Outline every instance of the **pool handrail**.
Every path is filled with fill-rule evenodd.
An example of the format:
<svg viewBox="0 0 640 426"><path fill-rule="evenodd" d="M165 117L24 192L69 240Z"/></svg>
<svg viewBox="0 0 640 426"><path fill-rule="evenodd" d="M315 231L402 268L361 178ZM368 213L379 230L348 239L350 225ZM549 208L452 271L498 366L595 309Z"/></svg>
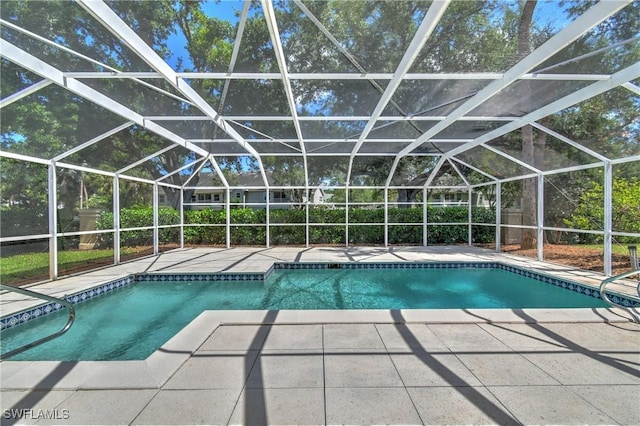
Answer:
<svg viewBox="0 0 640 426"><path fill-rule="evenodd" d="M32 297L41 299L62 305L68 308L69 312L69 316L66 324L62 329L54 333L32 342L2 354L0 354L0 361L4 360L29 349L54 339L60 336L69 330L75 320L75 310L71 302L67 301L67 300L55 297L17 287L1 284L0 285L0 289L21 294Z"/></svg>
<svg viewBox="0 0 640 426"><path fill-rule="evenodd" d="M640 323L640 316L634 308L617 303L610 299L609 295L605 293L605 288L609 283L625 278L635 275L638 275L640 278L640 269L633 269L633 270L611 277L604 279L601 283L599 289L601 297L604 301L608 303L612 306L617 307L624 309L628 311L632 317L635 323ZM637 287L638 296L640 296L640 282L639 280Z"/></svg>

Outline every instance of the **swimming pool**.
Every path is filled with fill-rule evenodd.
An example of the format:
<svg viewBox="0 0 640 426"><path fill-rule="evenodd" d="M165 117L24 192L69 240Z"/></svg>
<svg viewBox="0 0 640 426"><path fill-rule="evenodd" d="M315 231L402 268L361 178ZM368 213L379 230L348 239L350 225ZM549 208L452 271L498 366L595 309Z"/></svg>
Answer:
<svg viewBox="0 0 640 426"><path fill-rule="evenodd" d="M136 277L127 285L117 285L111 291L89 290L105 294L96 298L78 294L69 298L78 302L86 300L76 306L77 322L64 336L12 358L16 360L119 360L144 359L205 310L365 309L520 308L590 308L607 306L597 296L597 291L587 287L496 263L476 264L451 263L401 264L277 264L266 274L163 275L157 274ZM17 327L7 327L7 319L3 322L2 351L8 351L22 342L40 337L61 326L66 320L66 314L61 311Z"/></svg>

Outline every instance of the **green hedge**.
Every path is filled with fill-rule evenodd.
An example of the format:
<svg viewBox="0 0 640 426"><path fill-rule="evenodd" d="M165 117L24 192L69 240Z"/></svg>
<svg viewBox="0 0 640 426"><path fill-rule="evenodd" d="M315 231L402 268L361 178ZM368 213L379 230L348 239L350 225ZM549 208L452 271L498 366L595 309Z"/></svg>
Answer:
<svg viewBox="0 0 640 426"><path fill-rule="evenodd" d="M0 227L3 237L30 235L45 234L49 233L49 228L47 207L33 208L17 206L0 207Z"/></svg>
<svg viewBox="0 0 640 426"><path fill-rule="evenodd" d="M185 210L184 242L188 245L226 245L226 210ZM460 225L428 225L427 230L429 244L449 244L468 242L467 207L429 207L427 213L429 222L460 223ZM311 244L344 244L346 211L337 209L311 208L309 212L309 236ZM231 209L231 245L264 245L266 241L266 210L242 209ZM274 245L305 245L306 233L305 221L307 213L303 210L270 210L270 242ZM384 244L384 209L357 209L349 209L349 244ZM400 225L389 225L389 243L394 244L421 244L423 239L422 219L423 213L421 208L406 209L388 208L388 222ZM144 227L153 224L153 213L151 208L138 209L123 209L120 214L120 223L122 228ZM121 245L131 247L151 244L151 230L123 231L121 235ZM495 228L490 226L473 226L474 243L489 243L495 240ZM472 220L477 223L495 223L495 211L483 208L473 208ZM159 209L159 224L164 225L179 223L178 211L171 209ZM179 228L160 228L160 241L177 241L179 237ZM97 224L97 229L110 229L113 222L113 213L104 212ZM102 248L113 245L113 235L103 234L99 243Z"/></svg>

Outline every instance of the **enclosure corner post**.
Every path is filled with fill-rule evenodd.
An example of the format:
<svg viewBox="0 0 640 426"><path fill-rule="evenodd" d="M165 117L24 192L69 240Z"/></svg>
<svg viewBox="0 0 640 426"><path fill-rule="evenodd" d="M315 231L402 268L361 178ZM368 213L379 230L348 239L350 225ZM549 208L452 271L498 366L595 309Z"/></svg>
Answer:
<svg viewBox="0 0 640 426"><path fill-rule="evenodd" d="M307 196L306 197L307 200L305 206L305 247L308 248L311 246L310 235L310 217L309 194L309 190L306 186L305 191Z"/></svg>
<svg viewBox="0 0 640 426"><path fill-rule="evenodd" d="M348 249L349 245L349 188L348 181L345 187L345 245Z"/></svg>
<svg viewBox="0 0 640 426"><path fill-rule="evenodd" d="M226 235L225 239L226 243L226 247L228 250L231 246L230 220L230 198L231 194L230 187L227 186L225 189L225 195L226 203L225 207L226 211L226 218L225 223Z"/></svg>
<svg viewBox="0 0 640 426"><path fill-rule="evenodd" d="M114 175L113 186L113 222L114 236L113 240L114 258L114 264L119 264L121 260L120 247L120 199L119 180L119 176L117 173Z"/></svg>
<svg viewBox="0 0 640 426"><path fill-rule="evenodd" d="M159 217L158 194L158 184L156 180L153 185L152 201L153 209L153 252L156 257L159 253Z"/></svg>
<svg viewBox="0 0 640 426"><path fill-rule="evenodd" d="M471 187L468 187L468 246L472 246L473 239L472 230L472 224L473 220L472 211L472 199L473 191Z"/></svg>
<svg viewBox="0 0 640 426"><path fill-rule="evenodd" d="M184 188L181 187L179 190L179 205L178 203L179 211L180 224L179 233L179 238L180 248L183 249L184 247Z"/></svg>
<svg viewBox="0 0 640 426"><path fill-rule="evenodd" d="M544 257L544 252L543 254L544 246L544 177L541 173L538 176L537 205L537 260L542 261Z"/></svg>
<svg viewBox="0 0 640 426"><path fill-rule="evenodd" d="M266 248L270 248L270 202L271 192L269 187L266 187L265 190L266 195L265 196L266 205L265 206L265 243Z"/></svg>
<svg viewBox="0 0 640 426"><path fill-rule="evenodd" d="M423 245L425 248L428 244L428 230L427 223L428 219L427 212L427 200L428 192L426 187L427 186L423 187Z"/></svg>
<svg viewBox="0 0 640 426"><path fill-rule="evenodd" d="M499 253L501 250L501 188L501 182L497 182L496 185L495 215L495 222L496 226L495 233L495 251Z"/></svg>
<svg viewBox="0 0 640 426"><path fill-rule="evenodd" d="M48 167L48 201L49 205L48 214L48 222L50 238L49 239L49 276L52 281L58 278L58 255L57 232L57 192L56 169L56 165L55 161L51 161Z"/></svg>
<svg viewBox="0 0 640 426"><path fill-rule="evenodd" d="M613 180L613 170L611 161L605 161L604 164L604 221L604 274L608 276L612 276L612 222L613 218L612 213Z"/></svg>
<svg viewBox="0 0 640 426"><path fill-rule="evenodd" d="M384 191L384 246L387 247L389 246L389 240L388 235L389 235L388 212L388 199L389 193L388 188L389 187L385 186Z"/></svg>

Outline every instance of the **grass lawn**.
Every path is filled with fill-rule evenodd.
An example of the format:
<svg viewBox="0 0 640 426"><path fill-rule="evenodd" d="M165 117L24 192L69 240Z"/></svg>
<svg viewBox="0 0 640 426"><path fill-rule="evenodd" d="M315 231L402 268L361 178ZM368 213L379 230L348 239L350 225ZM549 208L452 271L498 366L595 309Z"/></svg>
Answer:
<svg viewBox="0 0 640 426"><path fill-rule="evenodd" d="M4 284L20 284L48 279L49 275L49 252L35 253L15 255L2 258L0 265L0 281ZM114 256L113 249L101 249L99 250L78 250L60 251L58 254L58 263L60 272L64 273L68 273L96 268L100 266L111 264ZM140 252L135 248L123 248L121 252L122 257Z"/></svg>
<svg viewBox="0 0 640 426"><path fill-rule="evenodd" d="M612 253L619 255L628 255L628 244L612 244ZM582 245L577 245L577 247L588 249L598 250L604 253L604 246L601 244L586 244ZM635 245L640 249L640 243Z"/></svg>
<svg viewBox="0 0 640 426"><path fill-rule="evenodd" d="M19 285L49 279L49 254L45 252L9 256L1 259L0 266L0 282L7 284ZM113 249L102 249L100 250L68 250L59 252L59 273L63 275L93 269L111 264L113 260ZM137 257L149 253L149 247L121 248L121 256L123 260ZM584 251L592 251L594 255L603 253L604 249L602 244L585 245L565 246ZM628 249L626 244L612 245L613 255L628 256Z"/></svg>

